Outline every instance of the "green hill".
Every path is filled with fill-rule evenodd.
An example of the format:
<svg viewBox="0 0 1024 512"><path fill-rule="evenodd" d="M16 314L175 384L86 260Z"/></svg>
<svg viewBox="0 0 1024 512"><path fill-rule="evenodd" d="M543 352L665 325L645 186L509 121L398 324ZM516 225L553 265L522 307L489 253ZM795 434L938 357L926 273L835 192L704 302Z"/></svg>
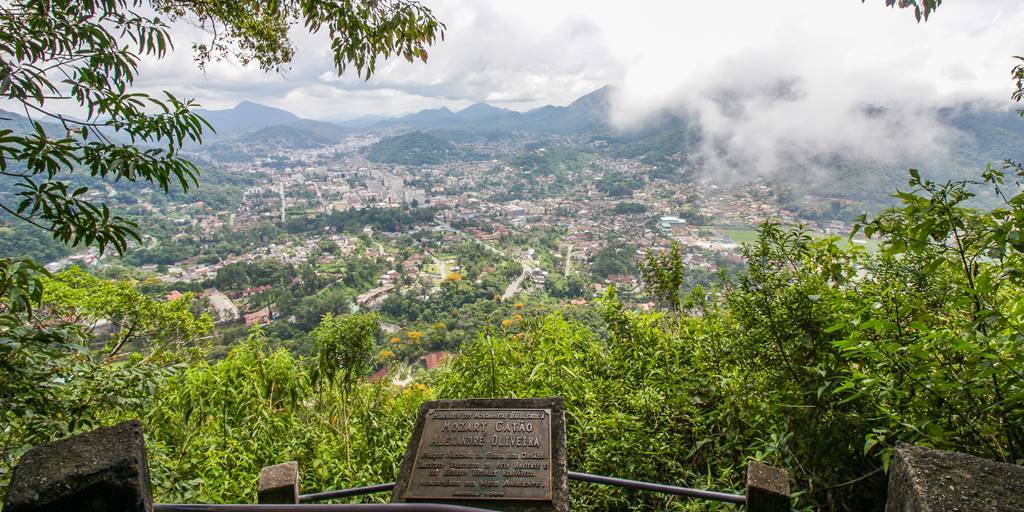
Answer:
<svg viewBox="0 0 1024 512"><path fill-rule="evenodd" d="M464 156L462 152L447 140L433 134L419 131L383 139L370 147L367 157L371 162L411 165L432 165L456 159Z"/></svg>

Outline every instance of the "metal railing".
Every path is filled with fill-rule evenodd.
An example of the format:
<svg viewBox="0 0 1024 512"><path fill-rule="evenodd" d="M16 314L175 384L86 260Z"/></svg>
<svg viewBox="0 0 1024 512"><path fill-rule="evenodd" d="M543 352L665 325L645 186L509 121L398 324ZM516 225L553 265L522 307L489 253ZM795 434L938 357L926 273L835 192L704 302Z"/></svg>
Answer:
<svg viewBox="0 0 1024 512"><path fill-rule="evenodd" d="M681 487L677 486L639 481L611 477L578 472L568 471L568 477L573 480L589 482L626 488L694 498L731 503L739 505L746 505L746 496L740 495Z"/></svg>
<svg viewBox="0 0 1024 512"><path fill-rule="evenodd" d="M741 505L746 504L746 497L742 495L682 487L664 484L654 483L569 471L568 478L573 480L639 490L686 497L690 498L717 501ZM389 483L339 490L305 494L299 496L300 504L375 493L392 491L396 483Z"/></svg>
<svg viewBox="0 0 1024 512"><path fill-rule="evenodd" d="M395 486L395 482L380 484L353 488L299 495L299 502L303 503L323 501L340 498L384 492L388 492L393 490Z"/></svg>
<svg viewBox="0 0 1024 512"><path fill-rule="evenodd" d="M131 484L116 496L94 491L100 486L109 485L106 480L80 485L78 491L62 497L63 502L81 502L81 509L121 510L136 507L141 502L156 512L478 512L492 512L486 507L499 506L483 498L460 502L450 499L442 503L415 502L411 503L326 504L318 502L392 491L396 488L395 482L338 490L301 494L298 462L294 460L262 468L259 479L258 504L152 504L141 425L137 420L97 430L58 442L33 448L48 456L44 457L23 457L13 474L12 489L19 485L29 507L47 503L46 488L42 488L39 478L25 477L55 471L50 463L51 453L58 457L68 453L72 462L82 458L78 453L92 450L71 450L66 446L113 446L122 448L122 452L112 451L106 459L88 462L120 478L124 459L130 456L142 461L142 465L133 466ZM791 509L790 478L786 470L750 460L747 465L746 492L742 495L569 471L559 477L588 483L697 499L723 502L746 507L749 512L774 512ZM78 474L64 471L57 481L78 479ZM559 487L557 500L567 500L567 490Z"/></svg>
<svg viewBox="0 0 1024 512"><path fill-rule="evenodd" d="M299 495L299 504L226 505L178 504L155 504L153 508L154 512L308 512L314 511L331 512L493 512L487 509L454 505L422 503L346 504L335 505L312 503L336 499L392 491L395 486L395 482L353 488L311 493ZM746 505L746 496L698 489L569 471L568 478L572 480L673 495L742 505Z"/></svg>

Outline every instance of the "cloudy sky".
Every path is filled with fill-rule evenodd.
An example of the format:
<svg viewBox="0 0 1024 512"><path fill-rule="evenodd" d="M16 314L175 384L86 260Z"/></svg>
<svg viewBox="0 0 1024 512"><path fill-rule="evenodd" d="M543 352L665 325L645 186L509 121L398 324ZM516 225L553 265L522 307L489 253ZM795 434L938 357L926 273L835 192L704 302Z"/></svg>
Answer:
<svg viewBox="0 0 1024 512"><path fill-rule="evenodd" d="M705 148L701 153L709 167L751 175L807 168L833 156L851 157L899 168L906 164L923 166L944 159L952 141L959 136L936 118L937 107L960 106L1012 109L1010 72L1016 54L1024 55L1019 29L1024 25L1024 0L947 0L928 22L916 23L912 11L884 7L885 0L634 0L628 3L599 0L422 0L447 26L445 39L431 48L428 63L409 63L399 58L380 63L370 81L335 74L327 37L296 28L292 35L299 52L287 72L267 73L231 62L214 62L202 73L194 63L190 44L210 37L182 21L172 28L177 50L161 61L144 60L135 86L146 92L170 91L181 97L196 98L205 109L231 108L243 99L282 108L306 118L330 120L396 115L443 106L456 110L481 101L518 111L550 104L563 105L605 85L613 85L612 120L622 130L644 125L651 113L668 108L697 121Z"/></svg>
<svg viewBox="0 0 1024 512"><path fill-rule="evenodd" d="M289 71L273 75L225 61L211 65L204 75L194 67L189 42L205 36L182 23L174 28L178 51L162 62L146 62L138 85L145 89L165 89L198 99L206 108L227 108L245 99L283 108L309 118L341 118L372 114L392 115L445 105L454 109L480 101L519 110L550 104L564 104L607 83L621 86L615 102L617 121L629 124L653 108L670 105L701 109L699 103L737 97L749 108L756 108L766 90L794 100L784 109L792 114L817 112L857 102L870 104L911 103L921 106L979 100L1004 105L1009 97L1011 56L1022 51L1018 29L1024 25L1024 2L1004 0L949 0L928 23L916 24L912 11L885 8L883 0L827 0L635 1L630 2L549 0L423 0L447 24L446 39L431 49L427 64L394 59L385 63L368 83L353 76L336 77L325 37L293 31L299 51Z"/></svg>
<svg viewBox="0 0 1024 512"><path fill-rule="evenodd" d="M391 116L444 105L454 110L482 101L521 111L549 104L562 105L605 85L614 85L612 120L623 130L642 125L652 112L668 108L699 120L708 167L751 175L815 167L824 155L852 156L898 168L905 164L923 166L944 158L956 134L936 119L936 107L968 105L1010 109L1012 55L1024 53L1019 28L1024 26L1024 0L947 0L928 22L916 23L913 11L885 8L883 0L678 0L615 2L599 0L423 0L447 26L445 40L431 49L427 64L394 59L380 65L371 81L335 74L326 37L294 30L298 55L287 73L269 74L229 62L214 63L203 73L195 68L189 42L206 37L184 23L174 27L178 50L163 62L145 62L137 86L152 91L167 89L181 96L194 97L206 108L230 108L243 99L280 107L307 118L337 120L369 115Z"/></svg>

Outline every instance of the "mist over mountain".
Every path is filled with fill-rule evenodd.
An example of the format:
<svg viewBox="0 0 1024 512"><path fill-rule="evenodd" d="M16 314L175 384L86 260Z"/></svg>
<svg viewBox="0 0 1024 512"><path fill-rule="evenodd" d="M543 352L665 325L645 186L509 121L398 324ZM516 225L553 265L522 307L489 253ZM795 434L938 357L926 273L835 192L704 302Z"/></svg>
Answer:
<svg viewBox="0 0 1024 512"><path fill-rule="evenodd" d="M566 106L547 106L525 112L516 112L479 103L456 113L446 108L425 110L376 124L369 129L410 130L435 130L441 132L499 133L528 132L539 134L587 136L608 144L612 154L656 163L697 166L724 179L771 177L793 180L828 179L850 167L885 169L901 181L906 167L936 168L942 176L961 168L976 169L988 162L1024 157L1024 121L1013 111L995 109L986 104L968 102L952 107L925 109L896 106L861 105L847 113L847 123L839 123L833 133L816 135L811 131L797 130L789 134L774 126L760 125L765 119L746 96L726 91L716 96L716 116L680 105L660 108L644 116L643 121L623 124L614 120L613 103L616 90L607 86L583 96ZM795 101L783 90L777 88L760 95L763 109L777 109L769 104ZM861 132L873 130L872 138L865 138Z"/></svg>
<svg viewBox="0 0 1024 512"><path fill-rule="evenodd" d="M795 90L777 87L756 94L725 91L715 95L713 112L681 106L663 107L645 115L641 122L621 123L615 117L617 89L606 85L564 106L545 106L522 113L479 102L456 112L445 107L423 110L395 118L368 116L331 122L305 119L285 110L244 100L231 109L197 111L218 130L203 138L208 147L190 146L203 152L224 141L289 149L304 149L335 145L352 134L376 132L400 136L373 152L381 162L422 164L452 158L460 152L447 146L483 137L508 137L520 131L543 136L570 136L597 143L611 156L637 159L663 170L681 169L726 183L761 178L797 186L828 184L830 189L880 188L903 182L906 168L918 167L943 179L966 175L991 162L1024 159L1024 121L1014 111L994 109L987 104L965 103L955 106L916 110L905 106L860 105L848 113L848 122L835 129L837 133L818 135L798 130L788 135L762 123L774 117L777 106L801 100ZM0 127L23 133L32 127L24 115L0 110ZM66 131L59 123L43 122L46 132L57 135ZM878 142L862 134L873 129ZM412 132L426 132L407 137L400 135Z"/></svg>

